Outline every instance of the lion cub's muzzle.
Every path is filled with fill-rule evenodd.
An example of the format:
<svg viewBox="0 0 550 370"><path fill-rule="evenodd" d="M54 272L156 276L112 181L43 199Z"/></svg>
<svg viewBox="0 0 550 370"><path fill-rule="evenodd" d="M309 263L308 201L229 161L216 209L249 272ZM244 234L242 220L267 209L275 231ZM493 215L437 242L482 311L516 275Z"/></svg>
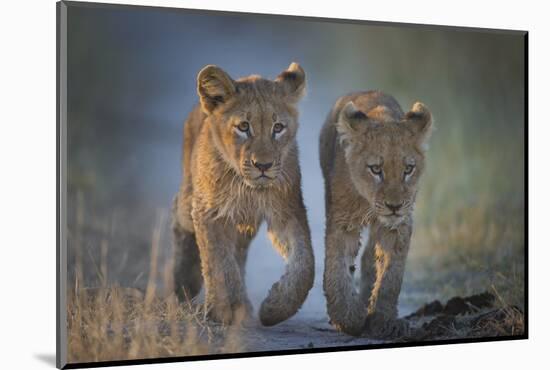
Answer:
<svg viewBox="0 0 550 370"><path fill-rule="evenodd" d="M274 176L273 171L269 171L273 166L273 162L257 162L253 160L251 162L256 170L256 176L254 179L255 182L259 184L266 184L274 180Z"/></svg>
<svg viewBox="0 0 550 370"><path fill-rule="evenodd" d="M243 174L246 179L251 185L256 186L265 186L269 185L277 179L279 172L279 166L271 161L261 161L251 160L246 162L243 169Z"/></svg>
<svg viewBox="0 0 550 370"><path fill-rule="evenodd" d="M393 228L398 226L407 220L411 210L411 201L402 201L398 202L394 201L391 202L385 201L381 204L377 203L376 209L378 218L382 224L388 227Z"/></svg>

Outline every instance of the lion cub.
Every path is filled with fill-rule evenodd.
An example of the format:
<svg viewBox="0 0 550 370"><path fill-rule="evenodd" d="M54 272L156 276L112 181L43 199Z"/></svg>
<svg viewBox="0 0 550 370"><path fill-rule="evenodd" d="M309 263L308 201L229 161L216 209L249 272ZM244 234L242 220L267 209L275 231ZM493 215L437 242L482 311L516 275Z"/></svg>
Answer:
<svg viewBox="0 0 550 370"><path fill-rule="evenodd" d="M412 232L413 212L419 179L424 170L426 145L432 129L431 114L422 103L415 103L406 115L393 97L377 91L371 91L345 96L339 99L328 116L320 135L320 160L325 181L326 201L326 222L324 288L327 301L327 310L334 327L353 335L364 333L378 337L401 336L409 332L406 321L398 319L397 304ZM369 227L369 236L367 245L361 259L360 291L356 292L353 282L354 260L360 249L360 233L364 227Z"/></svg>
<svg viewBox="0 0 550 370"><path fill-rule="evenodd" d="M294 315L302 305L313 284L314 274L314 258L310 238L310 233L301 191L301 178L296 137L298 126L297 104L305 90L305 73L298 64L293 63L273 81L255 76L234 80L219 67L211 65L205 67L198 73L197 86L200 103L190 114L184 126L183 159L183 179L173 207L173 229L176 249L174 279L176 292L181 299L190 299L198 294L204 281L206 311L211 319L225 323L235 322L243 312L249 314L251 310L245 287L245 267L249 245L263 220L267 222L269 236L275 248L286 261L286 271L270 290L259 311L259 317L263 325L274 325Z"/></svg>

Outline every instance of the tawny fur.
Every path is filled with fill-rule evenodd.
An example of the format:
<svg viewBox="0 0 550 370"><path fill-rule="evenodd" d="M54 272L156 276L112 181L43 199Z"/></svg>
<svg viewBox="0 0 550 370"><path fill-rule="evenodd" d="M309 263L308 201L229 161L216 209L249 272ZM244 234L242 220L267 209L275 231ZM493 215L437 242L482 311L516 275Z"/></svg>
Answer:
<svg viewBox="0 0 550 370"><path fill-rule="evenodd" d="M243 310L250 314L251 306L245 289L245 267L249 244L263 221L267 222L269 235L273 245L286 262L285 274L272 287L260 308L259 317L263 325L274 325L294 315L302 305L313 284L314 272L314 260L305 208L302 196L296 132L298 128L298 111L295 107L305 90L305 73L298 64L294 63L273 81L254 76L235 81L217 66L208 66L199 72L197 80L200 103L191 113L184 126L183 165L183 177L180 189L174 202L173 225L176 247L176 263L175 276L176 290L181 299L190 299L198 294L204 280L206 309L210 318L225 323L233 323ZM261 164L270 166L261 170ZM282 127L281 133L274 131Z"/></svg>
<svg viewBox="0 0 550 370"><path fill-rule="evenodd" d="M320 137L320 159L325 182L326 222L324 288L327 301L327 310L334 327L352 335L366 334L378 337L399 336L407 333L408 327L405 321L398 319L397 305L412 231L413 211L419 179L424 169L426 144L431 131L431 115L425 106L417 102L406 115L394 98L381 92L371 91L344 96L338 100L327 118ZM361 260L360 290L356 291L353 281L354 261L360 249L360 233L365 227L369 227L369 239Z"/></svg>

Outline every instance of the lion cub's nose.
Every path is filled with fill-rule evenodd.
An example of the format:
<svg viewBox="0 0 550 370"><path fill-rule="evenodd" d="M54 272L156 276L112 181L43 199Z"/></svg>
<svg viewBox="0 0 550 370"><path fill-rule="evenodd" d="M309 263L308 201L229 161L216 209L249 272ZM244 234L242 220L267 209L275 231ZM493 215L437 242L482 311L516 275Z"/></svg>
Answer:
<svg viewBox="0 0 550 370"><path fill-rule="evenodd" d="M268 170L268 169L272 167L273 163L272 162L268 163L260 163L253 161L252 160L253 165L261 171L264 172Z"/></svg>
<svg viewBox="0 0 550 370"><path fill-rule="evenodd" d="M396 204L392 204L387 202L384 202L386 207L393 212L395 212L399 210L402 207L403 203Z"/></svg>

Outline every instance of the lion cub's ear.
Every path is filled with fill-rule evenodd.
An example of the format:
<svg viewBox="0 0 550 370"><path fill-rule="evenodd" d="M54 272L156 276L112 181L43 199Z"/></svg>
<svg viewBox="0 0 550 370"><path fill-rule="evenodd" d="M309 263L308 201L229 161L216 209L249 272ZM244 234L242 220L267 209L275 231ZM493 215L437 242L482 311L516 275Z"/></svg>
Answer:
<svg viewBox="0 0 550 370"><path fill-rule="evenodd" d="M232 95L236 93L236 87L234 82L228 74L220 68L214 65L207 65L198 73L197 80L197 90L203 111L208 114L212 113L218 106L226 102Z"/></svg>
<svg viewBox="0 0 550 370"><path fill-rule="evenodd" d="M275 80L277 82L281 85L284 94L289 98L292 103L296 103L302 98L305 93L306 84L305 73L301 66L298 63L294 62L290 64L287 70L283 71Z"/></svg>
<svg viewBox="0 0 550 370"><path fill-rule="evenodd" d="M362 132L365 127L371 122L365 113L358 109L352 101L348 101L345 105L340 112L336 126L338 132L342 141L350 141L357 133Z"/></svg>
<svg viewBox="0 0 550 370"><path fill-rule="evenodd" d="M406 113L405 118L408 124L412 126L414 132L417 137L417 142L419 147L423 150L428 150L428 142L433 130L432 117L430 112L426 106L420 102L415 102L410 111Z"/></svg>

